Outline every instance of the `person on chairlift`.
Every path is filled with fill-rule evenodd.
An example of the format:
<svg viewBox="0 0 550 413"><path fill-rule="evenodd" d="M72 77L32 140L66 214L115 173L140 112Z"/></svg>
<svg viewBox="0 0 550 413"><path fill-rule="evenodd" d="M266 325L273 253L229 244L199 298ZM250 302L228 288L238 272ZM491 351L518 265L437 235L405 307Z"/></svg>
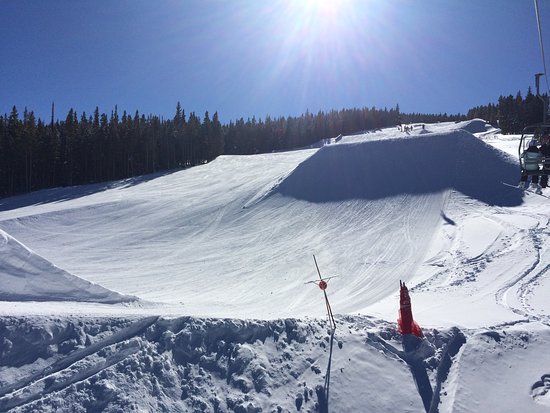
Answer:
<svg viewBox="0 0 550 413"><path fill-rule="evenodd" d="M535 136L529 143L528 147L523 154L525 167L525 171L539 171L539 166L542 161L542 154L538 146L538 141ZM531 174L531 187L539 194L543 193L539 184L539 174ZM524 173L521 177L521 183L523 183L524 188L529 188L529 183L528 179L529 175L525 174Z"/></svg>
<svg viewBox="0 0 550 413"><path fill-rule="evenodd" d="M543 173L541 177L540 184L541 188L546 188L548 185L548 174L550 174L550 135L546 132L541 138L541 142L540 151L543 158Z"/></svg>

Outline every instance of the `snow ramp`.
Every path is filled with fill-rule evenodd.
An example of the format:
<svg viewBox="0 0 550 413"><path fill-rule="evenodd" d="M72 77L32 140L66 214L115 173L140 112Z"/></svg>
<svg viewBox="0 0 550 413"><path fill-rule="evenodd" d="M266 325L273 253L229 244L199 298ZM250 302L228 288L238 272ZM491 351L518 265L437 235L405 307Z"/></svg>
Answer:
<svg viewBox="0 0 550 413"><path fill-rule="evenodd" d="M424 262L434 236L441 229L442 215L452 189L494 205L515 205L522 202L518 191L499 183L518 180L518 168L510 158L464 130L397 138L394 130L360 136L356 142L327 145L321 149L249 156L222 157L210 163L129 187L95 194L63 202L43 204L1 214L3 229L67 271L114 290L174 307L154 310L203 316L271 319L283 317L324 316L325 308L319 289L309 282L318 278L312 256L316 256L323 276L338 276L330 281L329 296L335 314L357 313L398 291L399 279L408 282ZM46 296L41 292L33 292L34 296Z"/></svg>
<svg viewBox="0 0 550 413"><path fill-rule="evenodd" d="M479 119L474 119L455 123L456 129L460 129L464 130L473 134L479 133L483 133L494 128L484 120L477 118Z"/></svg>
<svg viewBox="0 0 550 413"><path fill-rule="evenodd" d="M108 303L117 303L135 300L135 297L125 296L79 278L57 267L47 260L32 251L5 232L0 229L0 251L2 258L0 265L0 301L78 301Z"/></svg>
<svg viewBox="0 0 550 413"><path fill-rule="evenodd" d="M490 205L505 206L514 206L522 203L522 194L504 186L500 182L517 182L519 178L519 169L514 159L480 140L466 130L459 130L448 133L419 135L405 138L381 140L326 146L304 161L278 186L277 191L283 195L315 203L332 202L355 199L374 200L406 194L415 195L440 192L451 189Z"/></svg>

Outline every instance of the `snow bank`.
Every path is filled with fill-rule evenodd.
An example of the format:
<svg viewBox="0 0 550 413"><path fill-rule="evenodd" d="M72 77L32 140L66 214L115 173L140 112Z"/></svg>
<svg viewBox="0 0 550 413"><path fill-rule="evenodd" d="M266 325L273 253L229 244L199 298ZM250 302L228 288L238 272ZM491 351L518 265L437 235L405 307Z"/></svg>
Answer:
<svg viewBox="0 0 550 413"><path fill-rule="evenodd" d="M520 191L511 191L500 183L518 181L518 166L512 158L480 140L464 129L448 133L419 135L403 139L392 139L326 146L304 161L278 186L277 191L283 195L313 202L332 202L354 199L380 199L405 194L418 195L452 189L490 205L513 206L523 203ZM477 124L472 121L469 125L475 128Z"/></svg>
<svg viewBox="0 0 550 413"><path fill-rule="evenodd" d="M440 412L519 412L523 411L534 412L547 412L550 405L550 357L547 349L550 332L547 327L534 323L513 327L506 327L478 332L472 336L462 348L451 370L446 384L442 388Z"/></svg>
<svg viewBox="0 0 550 413"><path fill-rule="evenodd" d="M323 321L284 319L269 321L183 317L170 319L156 317L136 318L86 318L8 317L0 319L0 411L27 412L124 411L241 412L419 412L424 411L422 399L433 392L433 398L423 400L429 412L544 412L548 407L549 358L545 350L550 331L542 325L528 324L473 331L424 329L425 339L404 339L396 332L395 325L372 317L338 317L336 334L332 336Z"/></svg>
<svg viewBox="0 0 550 413"><path fill-rule="evenodd" d="M134 297L124 296L79 278L57 267L29 249L5 232L0 229L0 253L2 257L0 261L0 301L78 301L108 303L118 303L136 300Z"/></svg>
<svg viewBox="0 0 550 413"><path fill-rule="evenodd" d="M456 128L461 129L473 134L485 132L494 128L483 119L474 119L456 123Z"/></svg>
<svg viewBox="0 0 550 413"><path fill-rule="evenodd" d="M102 318L60 319L10 317L0 320L3 343L0 359L0 411L10 409L20 412L126 411L245 412L270 412L389 411L422 412L422 402L410 369L410 356L401 351L401 339L391 324L366 317L341 318L335 336L330 335L324 322L283 319L271 321L184 318L166 319L153 317L138 319ZM427 332L429 336L417 358L431 376L435 375L449 336L444 332Z"/></svg>

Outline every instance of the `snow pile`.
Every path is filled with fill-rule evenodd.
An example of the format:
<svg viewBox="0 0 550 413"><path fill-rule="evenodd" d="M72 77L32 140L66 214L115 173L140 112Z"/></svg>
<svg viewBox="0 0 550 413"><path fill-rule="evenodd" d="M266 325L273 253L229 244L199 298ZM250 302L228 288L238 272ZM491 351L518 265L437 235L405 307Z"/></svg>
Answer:
<svg viewBox="0 0 550 413"><path fill-rule="evenodd" d="M166 319L157 317L135 318L25 318L7 317L0 320L2 339L0 357L0 411L27 412L121 411L242 412L286 412L377 411L421 412L424 407L432 412L514 411L544 412L548 407L548 370L544 368L550 360L545 348L549 338L548 329L535 325L525 328L510 326L472 331L425 329L425 340L409 335L402 341L393 324L369 317L347 317L337 317L338 328L332 337L325 322L290 319L267 321L224 319L200 319L189 317Z"/></svg>
<svg viewBox="0 0 550 413"><path fill-rule="evenodd" d="M456 127L459 129L461 129L473 134L483 133L494 128L484 120L480 119L474 119L461 122L457 122Z"/></svg>
<svg viewBox="0 0 550 413"><path fill-rule="evenodd" d="M523 411L534 412L548 411L550 407L550 355L547 349L550 338L550 332L547 326L534 323L529 325L496 328L491 330L478 332L469 337L451 368L447 382L442 389L441 405L440 410L446 412L487 412L494 411L519 412Z"/></svg>
<svg viewBox="0 0 550 413"><path fill-rule="evenodd" d="M393 197L405 194L415 195L440 192L450 188L490 205L511 206L522 204L521 192L512 193L502 186L501 182L516 182L518 178L517 164L513 159L480 140L467 131L459 130L450 133L417 135L406 139L391 139L325 146L298 166L279 186L277 191L284 195L312 202L334 202L352 199L370 200Z"/></svg>
<svg viewBox="0 0 550 413"><path fill-rule="evenodd" d="M3 342L0 362L0 410L12 409L19 412L126 411L131 410L209 412L281 412L386 411L419 412L423 407L415 383L420 373L435 384L455 332L427 331L427 339L415 353L405 354L401 349L400 337L389 323L365 317L339 318L337 336L331 336L322 322L289 319L269 321L180 318L172 320L150 317L141 319L25 319L9 318L0 320Z"/></svg>
<svg viewBox="0 0 550 413"><path fill-rule="evenodd" d="M121 295L97 285L81 279L57 267L29 249L5 232L0 230L0 273L0 301L78 301L108 303L117 303L136 300L135 298Z"/></svg>

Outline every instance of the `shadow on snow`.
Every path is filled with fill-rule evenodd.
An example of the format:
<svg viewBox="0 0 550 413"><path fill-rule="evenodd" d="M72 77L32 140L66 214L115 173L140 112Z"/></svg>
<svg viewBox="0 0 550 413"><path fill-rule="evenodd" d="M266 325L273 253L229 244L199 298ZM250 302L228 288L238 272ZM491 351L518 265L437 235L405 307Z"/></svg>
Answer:
<svg viewBox="0 0 550 413"><path fill-rule="evenodd" d="M60 187L41 190L27 194L22 194L0 199L0 212L7 211L33 205L38 205L71 200L80 198L97 193L112 189L122 189L131 187L165 176L181 171L181 169L177 169L140 176L133 177L121 180L82 185L78 186Z"/></svg>
<svg viewBox="0 0 550 413"><path fill-rule="evenodd" d="M317 203L357 199L373 200L406 194L416 195L441 192L450 188L489 205L514 206L522 204L522 192L505 186L500 182L519 182L519 168L512 157L483 142L467 131L460 130L445 134L431 134L399 139L394 139L325 146L298 166L275 190L282 195Z"/></svg>

